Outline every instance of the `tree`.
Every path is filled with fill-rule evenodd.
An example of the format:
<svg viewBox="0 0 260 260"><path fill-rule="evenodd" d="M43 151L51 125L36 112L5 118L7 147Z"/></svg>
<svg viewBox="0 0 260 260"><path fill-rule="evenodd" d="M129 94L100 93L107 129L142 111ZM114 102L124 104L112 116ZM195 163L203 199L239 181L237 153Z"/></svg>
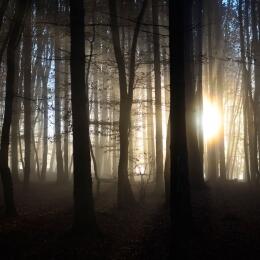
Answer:
<svg viewBox="0 0 260 260"><path fill-rule="evenodd" d="M57 182L58 184L66 182L67 180L66 176L64 174L63 160L61 144L61 78L60 80L61 74L61 49L60 38L61 36L59 32L59 28L57 27L56 26L55 35L55 136L56 152L57 174ZM57 17L60 11L59 2L59 1L57 1L56 8L56 15Z"/></svg>
<svg viewBox="0 0 260 260"><path fill-rule="evenodd" d="M45 181L46 180L47 166L48 146L48 118L49 114L48 107L48 79L50 71L50 67L51 67L49 63L46 63L45 68L42 68L42 76L41 74L43 93L42 91L43 99L43 111L44 109L43 116L43 147L42 162L41 177L41 181ZM45 54L46 60L50 57L52 56L52 45L50 42L50 46L46 46L45 50ZM47 37L49 36L48 34Z"/></svg>
<svg viewBox="0 0 260 260"><path fill-rule="evenodd" d="M211 10L213 6L214 0L211 0L206 2L205 7L205 11L207 15L208 31L208 47L207 45L208 51L208 84L207 88L208 88L207 94L211 102L214 102L216 98L216 88L214 78L213 79L214 73L214 68L213 47L213 26L213 22L215 18L215 9ZM208 169L207 167L208 176L209 180L215 182L218 176L217 163L216 144L213 139L207 142L207 161Z"/></svg>
<svg viewBox="0 0 260 260"><path fill-rule="evenodd" d="M185 34L187 33L187 29L185 26L185 16L186 8L191 8L193 2L189 0L177 0L169 2L169 14L172 19L170 19L170 83L171 87L170 100L170 114L171 126L170 130L171 136L171 209L172 227L174 248L176 248L176 254L178 253L187 254L187 250L191 225L191 208L190 199L189 178L188 174L189 170L188 163L186 124L185 91L186 87L185 78Z"/></svg>
<svg viewBox="0 0 260 260"><path fill-rule="evenodd" d="M5 204L5 211L6 215L15 215L16 211L13 194L13 189L11 173L8 162L9 144L10 132L10 128L12 120L12 115L13 107L15 75L14 75L16 68L15 55L15 51L18 46L22 31L24 18L29 5L30 5L30 0L24 1L17 1L15 3L16 8L15 10L14 21L12 26L10 30L10 34L8 42L7 53L7 66L6 85L5 108L4 116L4 120L2 128L1 144L0 153L0 171L3 187L4 198Z"/></svg>
<svg viewBox="0 0 260 260"><path fill-rule="evenodd" d="M90 148L89 139L89 114L88 89L85 85L85 56L84 13L84 7L83 0L73 1L75 0L70 0L70 13L71 45L71 78L72 112L73 144L74 179L74 228L80 232L96 232L96 224L92 189L91 166Z"/></svg>
<svg viewBox="0 0 260 260"><path fill-rule="evenodd" d="M199 67L198 76L198 81L197 90L196 92L195 76L195 72L194 55L195 49L193 41L194 37L193 22L193 17L192 8L185 8L185 15L186 18L185 23L185 27L187 31L185 34L185 69L186 99L186 103L187 139L189 164L193 166L189 168L191 184L193 187L200 188L204 185L203 156L203 149L201 152L199 148L199 141L201 142L200 147L203 146L203 138L199 135L203 134L202 128L197 126L194 122L195 122L196 114L195 112L198 106L199 110L198 117L199 115L199 126L201 125L202 111L201 107L203 106L201 73L202 74L201 68ZM199 20L201 19L202 11L199 7L199 11L198 12ZM201 58L197 61L199 62L198 66L202 66L201 65ZM198 32L198 42L201 36ZM199 50L199 55L201 55L201 51ZM198 49L201 48L200 43ZM198 30L202 30L199 27Z"/></svg>
<svg viewBox="0 0 260 260"><path fill-rule="evenodd" d="M25 160L24 177L24 188L28 191L30 181L31 163L31 144L32 130L31 132L32 126L31 113L32 91L32 80L31 76L32 58L31 60L32 52L32 39L31 10L31 6L28 11L28 15L26 20L24 34L23 48L24 56L24 131L25 149L24 162Z"/></svg>
<svg viewBox="0 0 260 260"><path fill-rule="evenodd" d="M18 182L19 180L18 158L18 142L19 126L19 122L21 110L20 108L21 104L20 99L16 97L14 100L13 105L13 114L11 126L11 155L12 153L11 162L11 170L14 182ZM18 94L22 84L20 79L23 77L19 75L19 55L20 53L18 49L16 52L16 57L15 59L17 64L15 66L15 75L14 92Z"/></svg>
<svg viewBox="0 0 260 260"><path fill-rule="evenodd" d="M0 30L1 28L4 15L5 12L9 2L9 0L3 0L0 6Z"/></svg>
<svg viewBox="0 0 260 260"><path fill-rule="evenodd" d="M159 12L158 1L152 0L152 9L153 31L153 43L154 63L155 85L155 99L156 121L156 184L158 190L162 190L163 182L163 155L162 132L162 117L161 84L161 72L160 53L160 49L159 26Z"/></svg>
<svg viewBox="0 0 260 260"><path fill-rule="evenodd" d="M109 0L109 5L111 25L111 29L114 51L115 56L118 68L119 76L120 102L119 132L120 138L120 153L118 171L118 186L117 199L119 207L127 207L130 205L135 203L135 200L128 177L128 158L129 136L130 131L131 109L133 101L133 95L135 79L136 53L137 42L142 20L144 15L148 0L144 0L141 10L137 18L136 25L134 31L131 47L129 66L129 79L127 82L126 66L124 54L121 47L119 30L117 10L117 5L118 1Z"/></svg>

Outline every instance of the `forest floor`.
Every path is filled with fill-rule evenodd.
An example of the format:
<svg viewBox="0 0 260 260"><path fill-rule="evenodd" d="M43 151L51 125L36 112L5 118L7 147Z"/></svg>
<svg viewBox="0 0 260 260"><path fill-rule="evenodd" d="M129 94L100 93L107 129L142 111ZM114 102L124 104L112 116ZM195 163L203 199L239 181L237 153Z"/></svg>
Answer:
<svg viewBox="0 0 260 260"><path fill-rule="evenodd" d="M96 240L88 238L73 236L69 232L72 221L72 186L59 187L54 184L34 184L29 193L25 194L20 186L16 186L16 199L19 216L12 219L0 218L0 259L160 259L160 260L169 258L170 246L170 224L168 214L163 205L163 201L148 193L145 201L140 206L127 211L118 210L115 205L115 190L112 184L105 184L99 197L96 201L97 222L103 235ZM242 183L231 183L227 184L219 184L214 187L192 192L193 222L190 250L190 259L260 259L260 190Z"/></svg>

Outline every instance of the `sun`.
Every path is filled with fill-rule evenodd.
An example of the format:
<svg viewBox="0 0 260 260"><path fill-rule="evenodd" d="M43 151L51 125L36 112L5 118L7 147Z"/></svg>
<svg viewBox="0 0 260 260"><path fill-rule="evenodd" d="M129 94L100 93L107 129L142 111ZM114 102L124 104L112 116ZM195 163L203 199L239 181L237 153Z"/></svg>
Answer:
<svg viewBox="0 0 260 260"><path fill-rule="evenodd" d="M221 128L221 116L218 107L215 103L209 101L209 99L205 98L203 104L203 116L202 120L203 124L203 129L204 137L205 141L211 141L216 139L217 138Z"/></svg>

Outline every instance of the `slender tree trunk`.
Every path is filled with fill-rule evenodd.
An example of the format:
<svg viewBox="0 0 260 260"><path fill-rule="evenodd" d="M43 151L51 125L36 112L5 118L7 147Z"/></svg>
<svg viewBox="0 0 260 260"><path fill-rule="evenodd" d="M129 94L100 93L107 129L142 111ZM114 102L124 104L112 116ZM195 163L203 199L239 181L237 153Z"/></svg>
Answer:
<svg viewBox="0 0 260 260"><path fill-rule="evenodd" d="M15 50L17 49L21 34L22 26L24 17L29 1L23 1L23 2L16 0L16 6L14 23L12 27L8 44L7 55L7 64L6 87L5 106L4 119L2 129L1 143L0 154L0 171L3 187L4 198L5 206L5 213L8 215L12 215L16 214L16 211L13 194L13 187L11 174L10 169L8 164L9 142L10 129L12 120L12 113L14 93L14 82L15 76L14 74L16 69L15 56Z"/></svg>
<svg viewBox="0 0 260 260"><path fill-rule="evenodd" d="M197 39L198 43L198 47L197 68L198 73L197 84L197 100L199 119L198 136L199 152L200 156L200 160L203 164L204 156L204 146L203 125L203 117L202 119L203 111L203 12L203 1L197 1L198 31Z"/></svg>
<svg viewBox="0 0 260 260"><path fill-rule="evenodd" d="M191 185L197 188L201 188L204 183L203 168L203 159L200 154L199 145L197 134L197 128L194 123L196 116L195 112L196 110L196 106L201 107L202 104L198 103L202 101L201 97L197 100L198 104L196 102L195 84L194 69L195 71L194 57L193 59L194 54L193 33L192 8L187 8L185 15L187 17L185 21L185 28L187 28L187 32L185 34L185 73L186 77L185 81L186 87L186 105L187 115L186 113L187 121L187 132L188 150L189 164L193 166L189 168L190 174Z"/></svg>
<svg viewBox="0 0 260 260"><path fill-rule="evenodd" d="M91 168L90 146L89 141L89 113L88 90L85 85L85 47L84 24L84 1L80 0L76 1L70 0L70 10L71 46L71 83L72 105L73 135L73 151L74 173L74 228L79 232L96 232L96 225L92 187Z"/></svg>
<svg viewBox="0 0 260 260"><path fill-rule="evenodd" d="M131 114L131 110L133 98L133 92L135 77L136 50L138 37L140 29L141 24L147 4L147 0L144 0L142 8L138 16L136 26L135 26L131 49L129 65L129 81L127 82L125 61L124 54L122 50L120 42L119 27L117 19L117 4L115 4L115 1L109 0L109 6L111 23L112 41L113 39L114 52L118 67L119 75L120 101L119 129L120 141L120 152L118 170L118 188L117 195L118 205L120 208L127 207L135 203L135 200L128 177L128 158L129 136Z"/></svg>
<svg viewBox="0 0 260 260"><path fill-rule="evenodd" d="M221 116L222 120L220 128L219 141L219 153L220 177L222 180L226 180L226 169L225 150L224 130L224 116L223 97L223 73L223 69L222 71L223 66L222 61L219 65L218 70L218 85L219 89L218 94L218 103Z"/></svg>
<svg viewBox="0 0 260 260"><path fill-rule="evenodd" d="M2 0L1 4L0 5L0 32L2 27L4 15L6 10L8 6L9 0ZM7 34L4 39L2 45L1 43L0 54L0 63L1 65L3 54L4 52L7 44L9 35Z"/></svg>
<svg viewBox="0 0 260 260"><path fill-rule="evenodd" d="M208 0L206 5L207 7L207 12L208 34L208 61L209 59L208 66L208 70L209 88L208 95L211 102L214 102L216 97L215 94L215 86L213 78L213 67L214 63L213 54L213 33L212 29L213 29L215 13L211 9L214 6L212 0ZM207 147L207 152L208 170L207 168L208 173L208 177L210 181L216 181L217 177L218 177L217 164L216 145L214 141L215 140L208 140Z"/></svg>
<svg viewBox="0 0 260 260"><path fill-rule="evenodd" d="M161 89L161 72L160 51L159 26L159 20L158 22L159 14L158 1L152 0L152 9L153 31L153 42L154 50L153 48L154 58L154 63L155 85L155 100L156 122L156 185L158 190L162 190L163 182L163 147L162 140L163 142L162 135L162 112Z"/></svg>
<svg viewBox="0 0 260 260"><path fill-rule="evenodd" d="M256 164L258 165L257 170L258 180L259 178L259 172L260 160L259 156L260 152L260 113L259 115L260 107L260 101L259 103L260 97L260 67L259 69L260 64L259 59L260 61L260 34L259 36L260 29L257 30L257 10L259 14L259 9L257 9L257 5L256 0L251 0L251 5L252 39L252 52L254 60L254 67L255 87L254 98L253 102L254 120L254 133L255 133L253 142L254 144L254 151L256 158ZM258 160L257 162L257 158L258 156ZM260 8L260 3L259 6Z"/></svg>
<svg viewBox="0 0 260 260"><path fill-rule="evenodd" d="M14 98L13 109L13 116L11 128L11 150L12 154L11 159L11 169L14 181L14 182L18 182L19 180L19 176L18 149L18 133L19 129L20 111L20 100L16 97ZM18 92L19 87L21 87L21 84L19 84L19 79L21 79L19 76L19 66L18 51L16 51L16 61L15 70L16 68L15 75L15 88L14 93L17 94Z"/></svg>
<svg viewBox="0 0 260 260"><path fill-rule="evenodd" d="M154 122L153 101L152 75L151 77L152 70L150 61L147 67L147 83L146 81L147 87L146 86L147 96L147 131L148 141L149 163L148 167L150 173L152 177L154 177L155 165L155 153L154 132ZM150 58L150 53L152 53L151 42L149 35L147 35L147 51Z"/></svg>
<svg viewBox="0 0 260 260"><path fill-rule="evenodd" d="M60 39L60 35L57 28L55 35L55 136L56 152L57 174L57 183L60 184L66 182L67 180L64 175L63 159L61 145L61 81L60 77L61 73L61 69L60 62L61 54L60 47L61 49Z"/></svg>
<svg viewBox="0 0 260 260"><path fill-rule="evenodd" d="M69 172L69 130L69 118L70 120L69 113L69 61L66 60L65 63L65 80L64 84L65 88L65 93L64 112L64 177L67 181L68 180Z"/></svg>
<svg viewBox="0 0 260 260"><path fill-rule="evenodd" d="M41 177L41 181L45 181L46 179L47 170L48 146L48 131L49 127L48 120L49 113L48 102L48 85L51 63L49 62L46 63L46 68L41 70L42 74L41 76L42 84L43 110L43 151L42 160ZM50 46L46 46L45 53L46 60L48 60L48 57L52 57L53 49L53 44L50 44Z"/></svg>
<svg viewBox="0 0 260 260"><path fill-rule="evenodd" d="M42 162L41 177L41 181L45 181L46 180L47 166L48 147L48 80L47 75L42 75L42 79L43 95L43 138L43 153Z"/></svg>
<svg viewBox="0 0 260 260"><path fill-rule="evenodd" d="M219 108L221 117L221 121L219 139L218 145L219 159L219 175L222 181L226 179L226 171L225 148L225 143L224 136L225 132L224 125L224 112L223 99L224 85L223 87L224 81L224 72L223 68L224 66L223 62L219 59L217 66L217 73L216 71L217 78L216 80L217 84L217 88L216 92L217 97L217 101ZM216 8L216 20L219 21L215 24L216 44L216 52L218 57L222 57L225 56L225 52L224 37L222 22L222 16L220 4L217 3Z"/></svg>
<svg viewBox="0 0 260 260"><path fill-rule="evenodd" d="M96 182L96 197L99 197L100 193L100 186L101 182L98 174L97 163L96 158L94 153L92 143L91 145L91 140L89 140L90 144L90 151L93 163L94 171L95 178Z"/></svg>
<svg viewBox="0 0 260 260"><path fill-rule="evenodd" d="M1 29L1 28L3 20L4 14L8 5L9 0L2 0L2 2L0 6L0 31Z"/></svg>
<svg viewBox="0 0 260 260"><path fill-rule="evenodd" d="M243 110L244 130L244 144L245 162L245 166L246 174L248 181L253 180L254 180L254 175L253 177L251 172L250 174L249 156L248 137L248 114L247 112L249 107L248 98L248 92L247 85L246 85L248 82L247 78L248 76L248 72L246 67L245 52L244 32L243 21L243 15L242 0L239 0L238 11L239 20L240 34L240 47L242 66L242 80L243 100Z"/></svg>
<svg viewBox="0 0 260 260"><path fill-rule="evenodd" d="M31 71L32 63L31 65L32 45L32 39L31 16L31 8L30 6L28 13L25 26L24 35L24 48L23 53L24 51L24 139L25 143L24 158L25 163L24 176L24 187L27 191L29 188L30 179L31 165L31 147L32 127L31 112L32 90L32 84Z"/></svg>

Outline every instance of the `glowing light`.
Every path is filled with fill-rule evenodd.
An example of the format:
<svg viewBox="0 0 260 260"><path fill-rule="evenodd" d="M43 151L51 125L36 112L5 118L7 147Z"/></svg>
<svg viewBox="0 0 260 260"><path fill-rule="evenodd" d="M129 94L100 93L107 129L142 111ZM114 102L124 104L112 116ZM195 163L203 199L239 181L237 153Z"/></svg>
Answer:
<svg viewBox="0 0 260 260"><path fill-rule="evenodd" d="M211 102L206 98L205 97L203 104L203 129L205 141L207 141L214 140L218 135L220 131L221 121L221 116L218 109L217 105Z"/></svg>
<svg viewBox="0 0 260 260"><path fill-rule="evenodd" d="M136 174L139 175L144 175L145 173L145 166L143 165L138 165L136 168Z"/></svg>

